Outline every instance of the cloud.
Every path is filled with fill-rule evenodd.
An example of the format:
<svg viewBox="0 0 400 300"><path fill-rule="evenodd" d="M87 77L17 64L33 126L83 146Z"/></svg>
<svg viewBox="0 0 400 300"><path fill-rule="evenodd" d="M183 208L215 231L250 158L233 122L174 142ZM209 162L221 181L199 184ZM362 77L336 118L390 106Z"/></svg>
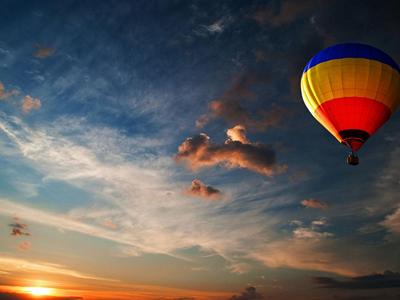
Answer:
<svg viewBox="0 0 400 300"><path fill-rule="evenodd" d="M3 300L32 300L33 298L32 296L25 294L19 293L15 293L1 292L0 290L0 299ZM45 300L83 300L83 298L82 297L78 297L58 296L41 296L40 299Z"/></svg>
<svg viewBox="0 0 400 300"><path fill-rule="evenodd" d="M41 100L37 98L32 98L29 94L22 99L22 109L24 113L28 113L32 110L38 110L41 106Z"/></svg>
<svg viewBox="0 0 400 300"><path fill-rule="evenodd" d="M268 83L270 77L264 74L249 73L245 73L236 77L231 85L223 95L219 98L210 102L208 106L208 113L200 117L196 122L196 126L200 128L204 127L208 122L215 118L220 118L231 124L240 124L249 129L262 131L272 127L277 127L284 116L288 114L287 110L275 104L271 106L269 110L260 110L257 114L253 115L248 109L243 106L244 102L257 100L257 95L251 90L256 85Z"/></svg>
<svg viewBox="0 0 400 300"><path fill-rule="evenodd" d="M26 231L28 227L27 224L24 224L19 221L19 218L14 218L14 223L9 224L9 227L11 227L11 233L9 233L13 236L30 236L30 233Z"/></svg>
<svg viewBox="0 0 400 300"><path fill-rule="evenodd" d="M341 249L338 250L335 241L330 240L325 236L309 237L305 238L293 236L295 238L274 241L265 246L261 251L254 255L267 266L273 268L287 268L303 270L316 270L326 272L334 273L346 276L356 276L361 267L353 260L352 264L349 264L347 259L351 256L347 253L342 253Z"/></svg>
<svg viewBox="0 0 400 300"><path fill-rule="evenodd" d="M242 143L243 144L250 144L250 143L246 136L246 130L244 126L240 125L237 125L232 128L228 129L226 133L228 137L231 141L238 141Z"/></svg>
<svg viewBox="0 0 400 300"><path fill-rule="evenodd" d="M104 220L102 224L106 227L113 230L115 230L119 227L110 219L105 219L107 220Z"/></svg>
<svg viewBox="0 0 400 300"><path fill-rule="evenodd" d="M393 233L398 234L400 234L400 208L397 208L397 209L393 214L386 216L385 220L382 222L380 223Z"/></svg>
<svg viewBox="0 0 400 300"><path fill-rule="evenodd" d="M333 236L333 234L328 232L319 232L309 228L299 227L301 228L298 228L293 231L293 236L298 239L317 239L329 237Z"/></svg>
<svg viewBox="0 0 400 300"><path fill-rule="evenodd" d="M309 198L311 199L306 199L301 202L301 204L305 207L309 208L322 209L326 209L329 207L327 203L317 199L315 199Z"/></svg>
<svg viewBox="0 0 400 300"><path fill-rule="evenodd" d="M17 245L17 249L21 251L26 251L30 249L31 249L32 246L30 242L28 241L24 241L22 242Z"/></svg>
<svg viewBox="0 0 400 300"><path fill-rule="evenodd" d="M363 276L353 277L349 279L341 281L330 277L314 277L314 281L319 285L324 288L345 289L377 289L396 288L400 288L400 273L390 271L386 271L380 275L380 273Z"/></svg>
<svg viewBox="0 0 400 300"><path fill-rule="evenodd" d="M55 48L48 47L41 45L36 45L35 47L37 48L35 52L33 54L34 57L41 58L41 59L46 58L52 56L55 52Z"/></svg>
<svg viewBox="0 0 400 300"><path fill-rule="evenodd" d="M51 263L47 262L37 261L33 261L32 259L26 260L18 258L7 257L3 255L0 258L0 269L9 272L14 272L17 270L20 272L36 273L36 272L40 273L55 274L67 276L82 279L86 279L108 281L113 282L117 280L112 279L104 278L79 272L68 268L64 265Z"/></svg>
<svg viewBox="0 0 400 300"><path fill-rule="evenodd" d="M20 94L19 93L19 91L15 89L14 89L10 91L6 91L4 86L2 82L0 82L0 100L4 100L12 96Z"/></svg>
<svg viewBox="0 0 400 300"><path fill-rule="evenodd" d="M198 179L192 180L191 187L186 190L186 192L189 195L206 198L211 199L219 199L221 196L221 192L217 189L211 186L208 186Z"/></svg>
<svg viewBox="0 0 400 300"><path fill-rule="evenodd" d="M219 19L213 23L209 25L201 25L193 31L196 35L205 37L211 35L220 34L224 32L232 23L234 19L230 16L226 16Z"/></svg>
<svg viewBox="0 0 400 300"><path fill-rule="evenodd" d="M312 226L315 227L319 227L328 225L328 222L326 218L319 218L321 219L313 220L311 223Z"/></svg>
<svg viewBox="0 0 400 300"><path fill-rule="evenodd" d="M260 8L253 13L252 18L256 21L261 25L269 24L273 26L280 26L288 24L294 22L298 18L303 15L310 14L311 10L316 5L310 0L301 1L287 0L282 1L278 14L275 12L272 7L268 7Z"/></svg>
<svg viewBox="0 0 400 300"><path fill-rule="evenodd" d="M263 295L258 292L257 292L255 287L249 286L250 287L246 287L245 291L240 295L235 295L229 298L229 300L251 300L264 299Z"/></svg>
<svg viewBox="0 0 400 300"><path fill-rule="evenodd" d="M203 133L198 135L188 138L179 146L176 160L184 162L189 167L193 170L197 170L201 168L219 165L229 168L244 168L261 174L267 176L272 176L286 171L287 166L276 163L276 155L271 146L257 143L243 143L237 140L228 139L221 145L215 145L211 143L210 138ZM231 132L238 132L234 129L230 129L227 133L236 139L239 136L233 136ZM243 131L241 131L240 139L248 141Z"/></svg>
<svg viewBox="0 0 400 300"><path fill-rule="evenodd" d="M274 226L279 222L279 217L274 215L265 218L265 207L270 207L272 199L277 200L274 192L264 188L259 195L264 200L241 203L247 209L237 209L240 201L228 202L219 201L210 207L199 201L188 201L182 193L183 182L177 180L178 169L169 155L162 156L165 149L164 144L150 143L151 139L138 139L134 136L129 138L119 131L106 128L89 127L84 121L75 119L59 120L33 128L26 125L22 119L5 115L0 113L0 139L7 139L14 150L6 154L8 159L18 159L19 164L33 169L40 179L51 185L54 181L67 183L88 193L97 200L95 205L89 207L79 206L64 214L39 209L18 203L18 200L0 199L0 215L11 215L16 213L25 220L69 231L77 232L90 236L106 239L121 245L134 247L136 253L157 253L177 257L176 250L184 248L197 247L211 251L229 261L240 261L240 257L251 255L253 248L262 246L269 238ZM234 200L250 197L255 191L245 186L240 189L236 183L231 194ZM110 219L119 227L115 230L106 229L101 222L106 219ZM257 237L252 243L253 237Z"/></svg>

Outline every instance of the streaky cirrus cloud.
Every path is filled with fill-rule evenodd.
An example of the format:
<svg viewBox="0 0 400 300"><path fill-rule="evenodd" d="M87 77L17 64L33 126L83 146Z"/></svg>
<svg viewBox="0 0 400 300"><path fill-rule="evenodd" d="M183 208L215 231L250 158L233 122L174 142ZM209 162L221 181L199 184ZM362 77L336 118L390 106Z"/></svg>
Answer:
<svg viewBox="0 0 400 300"><path fill-rule="evenodd" d="M1 81L0 83L0 100L5 100L10 97L13 96L18 95L19 93L19 91L15 89L14 89L10 91L6 91L4 84Z"/></svg>
<svg viewBox="0 0 400 300"><path fill-rule="evenodd" d="M26 95L22 100L22 110L24 113L28 113L33 110L37 110L40 109L41 105L41 100L37 98L34 98L29 95Z"/></svg>
<svg viewBox="0 0 400 300"><path fill-rule="evenodd" d="M233 295L233 296L228 299L230 300L258 300L265 299L263 295L261 293L257 292L256 288L252 286L247 286L249 287L246 287L244 292L243 292L239 295Z"/></svg>
<svg viewBox="0 0 400 300"><path fill-rule="evenodd" d="M37 44L35 46L36 48L35 53L34 51L33 56L39 58L43 59L52 56L55 52L55 48L50 47Z"/></svg>
<svg viewBox="0 0 400 300"><path fill-rule="evenodd" d="M305 199L301 201L301 203L304 207L318 209L326 209L330 206L325 202L317 199L309 198L311 199Z"/></svg>
<svg viewBox="0 0 400 300"><path fill-rule="evenodd" d="M40 261L34 261L31 259L27 260L13 257L7 257L3 255L0 259L0 269L6 271L13 272L17 270L21 272L34 273L38 272L40 273L55 274L67 276L76 278L85 279L98 280L114 282L117 280L106 278L100 277L88 274L82 273L78 271L70 269L64 265L46 262Z"/></svg>
<svg viewBox="0 0 400 300"><path fill-rule="evenodd" d="M213 200L212 199L216 200L220 198L221 196L221 191L211 186L205 185L202 181L198 179L194 179L191 184L191 186L185 191L188 195L200 197Z"/></svg>
<svg viewBox="0 0 400 300"><path fill-rule="evenodd" d="M5 199L0 199L0 214L7 215L16 214L29 221L64 230L73 231L113 241L118 244L135 247L135 253L159 253L177 257L176 250L196 246L221 256L229 264L240 263L240 257L251 255L254 246L247 237L262 236L254 241L259 248L267 239L273 227L279 222L278 216L270 215L267 221L262 208L268 205L270 195L263 190L264 201L247 203L245 211L240 211L221 201L217 203L218 209L225 208L221 213L215 214L216 207L210 207L196 201L187 201L182 194L182 182L172 180L171 172L175 166L170 157L160 155L158 159L142 155L145 148L156 152L158 148L148 141L136 141L136 137L129 138L115 130L88 127L85 122L76 119L58 120L54 123L33 128L27 126L23 119L0 114L0 129L3 133L0 138L7 138L14 144L14 150L7 154L10 159L19 158L21 163L35 169L45 181L61 181L84 190L105 202L93 207L77 207L71 215L40 210ZM116 231L105 228L101 222L107 218L112 219L118 226ZM200 225L203 232L192 235ZM245 187L240 193L253 193ZM204 224L204 219L209 219L210 223ZM74 139L70 133L78 134ZM175 196L171 197L167 192L171 192ZM135 230L139 225L142 230Z"/></svg>
<svg viewBox="0 0 400 300"><path fill-rule="evenodd" d="M338 280L334 278L330 277L314 277L314 281L319 285L324 288L347 289L377 289L396 288L400 288L400 273L396 272L388 271L384 271L386 272L362 276L353 277L346 280Z"/></svg>
<svg viewBox="0 0 400 300"><path fill-rule="evenodd" d="M178 162L182 161L190 168L195 171L202 168L220 165L227 168L242 168L250 170L266 176L271 176L285 172L288 169L286 165L278 164L276 160L276 154L274 150L271 146L258 143L242 143L241 141L228 138L225 143L220 145L212 144L209 137L206 134L202 133L188 138L178 147L178 152L175 157ZM239 139L247 139L243 132ZM232 130L228 132L232 135Z"/></svg>
<svg viewBox="0 0 400 300"><path fill-rule="evenodd" d="M200 117L196 122L196 126L200 128L204 127L207 123L216 118L220 118L231 124L240 124L249 129L262 131L272 127L277 127L283 118L288 112L288 110L275 104L271 105L270 110L260 110L258 113L252 114L250 110L244 106L244 103L257 100L257 94L251 89L257 85L269 83L269 76L263 74L251 73L249 72L241 74L234 79L232 85L225 91L221 97L210 102L208 106L208 112Z"/></svg>

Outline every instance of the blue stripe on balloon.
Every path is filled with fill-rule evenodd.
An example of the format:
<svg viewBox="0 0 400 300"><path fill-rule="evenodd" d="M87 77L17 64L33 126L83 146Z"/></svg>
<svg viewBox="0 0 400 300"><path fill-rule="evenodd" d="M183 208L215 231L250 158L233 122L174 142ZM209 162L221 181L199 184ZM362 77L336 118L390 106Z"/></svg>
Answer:
<svg viewBox="0 0 400 300"><path fill-rule="evenodd" d="M323 50L318 53L309 61L304 70L304 72L317 65L324 62L335 59L350 58L363 58L368 59L375 60L388 65L395 69L400 73L400 68L396 62L388 55L382 51L374 47L368 45L356 43L346 43L344 44L338 44L327 48Z"/></svg>

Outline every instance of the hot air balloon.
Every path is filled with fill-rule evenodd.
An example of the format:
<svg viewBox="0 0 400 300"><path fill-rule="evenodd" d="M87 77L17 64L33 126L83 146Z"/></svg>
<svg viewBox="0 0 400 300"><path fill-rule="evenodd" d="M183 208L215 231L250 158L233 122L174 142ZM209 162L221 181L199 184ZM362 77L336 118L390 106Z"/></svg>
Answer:
<svg viewBox="0 0 400 300"><path fill-rule="evenodd" d="M359 161L357 152L363 145L393 114L400 103L400 69L398 65L389 55L378 49L368 45L356 43L348 43L334 45L319 52L309 61L304 70L301 80L301 90L303 99L308 109L318 122L323 126L341 143L348 147L351 151L346 162L351 165L357 165Z"/></svg>

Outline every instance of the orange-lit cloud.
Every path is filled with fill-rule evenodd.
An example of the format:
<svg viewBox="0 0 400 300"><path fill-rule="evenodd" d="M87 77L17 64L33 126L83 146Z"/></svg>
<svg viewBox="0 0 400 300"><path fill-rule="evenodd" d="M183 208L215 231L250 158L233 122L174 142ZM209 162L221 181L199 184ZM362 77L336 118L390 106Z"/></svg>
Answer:
<svg viewBox="0 0 400 300"><path fill-rule="evenodd" d="M211 186L208 186L204 184L201 180L197 179L196 179L192 181L190 188L187 189L186 192L189 195L205 198L210 199L219 199L221 196L221 192L217 189Z"/></svg>
<svg viewBox="0 0 400 300"><path fill-rule="evenodd" d="M21 251L26 251L30 249L31 249L32 246L30 242L28 241L24 241L22 242L17 245L17 249Z"/></svg>
<svg viewBox="0 0 400 300"><path fill-rule="evenodd" d="M228 138L232 141L238 141L242 143L243 144L250 144L250 143L246 136L246 130L244 126L240 125L237 125L227 130L227 134Z"/></svg>
<svg viewBox="0 0 400 300"><path fill-rule="evenodd" d="M22 109L24 113L28 113L33 110L38 110L41 106L41 100L37 98L32 98L29 94L22 99Z"/></svg>
<svg viewBox="0 0 400 300"><path fill-rule="evenodd" d="M55 49L53 48L40 45L36 45L37 50L33 53L33 57L34 56L38 58L46 58L51 56L55 53Z"/></svg>
<svg viewBox="0 0 400 300"><path fill-rule="evenodd" d="M216 165L220 165L229 168L243 168L248 169L266 176L270 176L281 173L286 171L287 167L284 165L279 165L276 161L275 152L270 146L257 143L243 143L237 140L228 139L223 145L215 145L211 143L210 138L203 133L198 135L188 138L179 146L176 160L184 162L189 167L194 170L206 167L211 167ZM243 130L240 139L246 139Z"/></svg>
<svg viewBox="0 0 400 300"><path fill-rule="evenodd" d="M0 100L4 100L12 96L20 94L19 93L19 91L14 89L10 91L6 91L4 86L2 82L0 82Z"/></svg>
<svg viewBox="0 0 400 300"><path fill-rule="evenodd" d="M311 199L306 199L301 202L301 204L305 207L319 209L326 209L329 207L327 203L317 199L315 199L309 198Z"/></svg>

